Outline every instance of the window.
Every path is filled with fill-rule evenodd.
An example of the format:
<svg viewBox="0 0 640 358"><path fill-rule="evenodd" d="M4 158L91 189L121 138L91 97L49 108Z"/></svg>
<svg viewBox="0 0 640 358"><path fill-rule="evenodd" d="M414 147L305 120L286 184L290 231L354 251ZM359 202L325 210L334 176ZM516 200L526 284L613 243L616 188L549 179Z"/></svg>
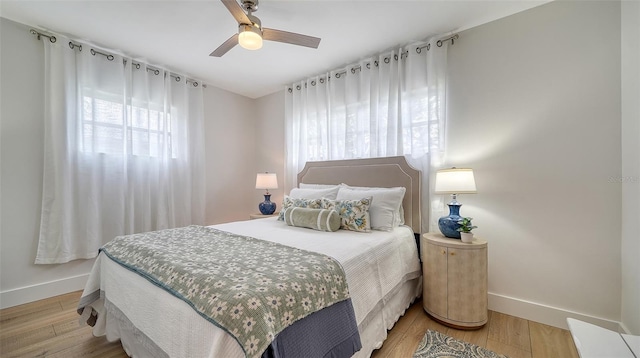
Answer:
<svg viewBox="0 0 640 358"><path fill-rule="evenodd" d="M128 154L136 156L151 157L161 157L164 151L170 152L173 159L177 157L171 141L171 114L151 105L144 107L144 103L133 101L135 105L126 105L126 113L122 101L118 101L112 96L101 94L102 98L86 96L83 97L83 105L81 138L79 151L86 153L98 153L120 155Z"/></svg>
<svg viewBox="0 0 640 358"><path fill-rule="evenodd" d="M428 94L426 88L403 93L398 103L390 103L387 97L378 100L373 108L369 99L346 104L334 105L327 109L318 109L306 112L303 131L306 139L301 145L305 146L307 160L315 161L320 160L362 158L402 154L410 154L421 155L427 153L433 148L439 148L439 124L436 116L430 115ZM401 113L397 113L397 106L400 106ZM389 106L394 106L390 114ZM400 143L400 149L396 143Z"/></svg>

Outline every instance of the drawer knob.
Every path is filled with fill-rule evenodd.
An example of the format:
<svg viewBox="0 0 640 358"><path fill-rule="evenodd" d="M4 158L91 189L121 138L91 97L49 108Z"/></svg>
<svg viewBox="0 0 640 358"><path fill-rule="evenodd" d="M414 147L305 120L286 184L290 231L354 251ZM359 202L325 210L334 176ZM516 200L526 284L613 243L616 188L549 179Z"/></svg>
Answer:
<svg viewBox="0 0 640 358"><path fill-rule="evenodd" d="M451 256L455 256L455 252L451 252Z"/></svg>

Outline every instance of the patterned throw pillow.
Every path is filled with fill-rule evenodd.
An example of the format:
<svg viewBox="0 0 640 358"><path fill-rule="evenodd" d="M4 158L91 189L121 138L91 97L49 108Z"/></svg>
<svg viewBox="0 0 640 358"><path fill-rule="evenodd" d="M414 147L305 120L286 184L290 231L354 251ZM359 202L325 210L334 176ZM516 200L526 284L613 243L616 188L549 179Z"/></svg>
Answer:
<svg viewBox="0 0 640 358"><path fill-rule="evenodd" d="M371 230L369 208L372 201L372 197L368 197L357 200L334 200L323 198L322 201L322 209L335 210L340 215L341 221L341 229L343 229L360 232L370 232Z"/></svg>
<svg viewBox="0 0 640 358"><path fill-rule="evenodd" d="M292 198L285 195L283 201L282 208L279 214L278 220L284 221L284 213L287 208L294 207L298 207L316 209L322 209L322 199L314 199L296 198Z"/></svg>

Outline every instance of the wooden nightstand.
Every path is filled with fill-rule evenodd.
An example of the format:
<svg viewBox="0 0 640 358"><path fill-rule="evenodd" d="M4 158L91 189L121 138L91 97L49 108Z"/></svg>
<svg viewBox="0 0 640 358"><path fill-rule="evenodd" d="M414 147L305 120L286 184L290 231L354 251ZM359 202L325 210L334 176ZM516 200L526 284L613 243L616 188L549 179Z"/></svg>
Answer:
<svg viewBox="0 0 640 358"><path fill-rule="evenodd" d="M270 217L277 216L280 214L277 212L273 213L275 214L268 215L264 215L260 213L254 213L249 215L250 219L250 220L257 219L267 218Z"/></svg>
<svg viewBox="0 0 640 358"><path fill-rule="evenodd" d="M447 238L439 233L426 233L421 238L421 255L423 264L423 306L426 312L438 321L449 326L460 329L476 329L481 327L488 321L487 284L488 277L487 268L487 241L476 239L471 243L463 243L459 240Z"/></svg>

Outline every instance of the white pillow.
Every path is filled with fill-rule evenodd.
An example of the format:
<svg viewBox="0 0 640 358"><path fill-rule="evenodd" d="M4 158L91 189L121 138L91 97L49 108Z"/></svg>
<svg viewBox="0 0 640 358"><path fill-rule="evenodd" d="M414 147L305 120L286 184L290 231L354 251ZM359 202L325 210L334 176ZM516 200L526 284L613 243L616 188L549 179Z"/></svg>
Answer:
<svg viewBox="0 0 640 358"><path fill-rule="evenodd" d="M405 224L405 215L401 200L398 213L395 216L394 227L400 226ZM405 189L405 195L406 193L406 188L402 187L384 188L386 187L364 187L350 186L344 183L341 183L340 186L347 187L356 190L362 190L383 189L381 190L388 189Z"/></svg>
<svg viewBox="0 0 640 358"><path fill-rule="evenodd" d="M384 188L350 187L340 187L336 200L349 200L360 199L364 195L373 197L369 210L371 219L371 228L375 230L390 231L395 227L400 226L400 210L406 189L404 187Z"/></svg>
<svg viewBox="0 0 640 358"><path fill-rule="evenodd" d="M338 184L315 184L299 183L299 188L306 189L326 189L338 187L339 186L344 184L336 185Z"/></svg>
<svg viewBox="0 0 640 358"><path fill-rule="evenodd" d="M334 186L330 188L320 189L300 188L296 188L292 189L289 195L292 198L296 199L300 198L309 199L317 199L326 198L330 199L335 200L337 195L340 188L339 186Z"/></svg>

